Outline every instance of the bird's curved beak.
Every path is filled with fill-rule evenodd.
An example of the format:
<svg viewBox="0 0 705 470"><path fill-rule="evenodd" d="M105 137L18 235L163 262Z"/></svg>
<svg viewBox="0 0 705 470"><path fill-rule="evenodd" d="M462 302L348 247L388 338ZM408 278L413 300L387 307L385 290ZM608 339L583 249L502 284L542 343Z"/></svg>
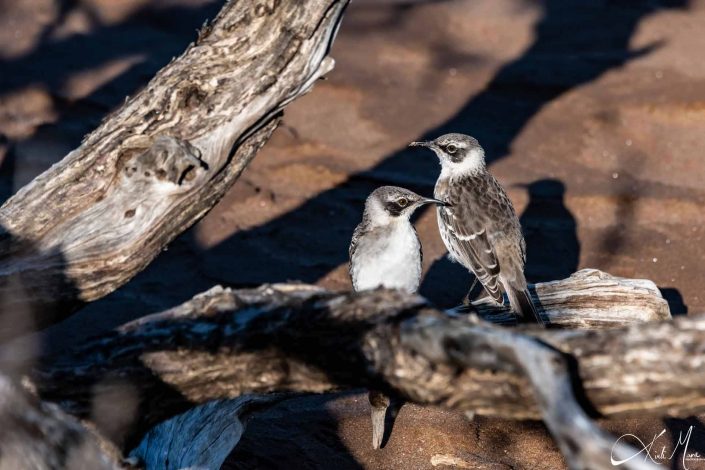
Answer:
<svg viewBox="0 0 705 470"><path fill-rule="evenodd" d="M432 141L414 141L409 144L409 147L424 147L431 148L433 143Z"/></svg>
<svg viewBox="0 0 705 470"><path fill-rule="evenodd" d="M435 204L443 207L450 206L450 204L444 201L432 198L423 198L420 202L421 205L431 204Z"/></svg>

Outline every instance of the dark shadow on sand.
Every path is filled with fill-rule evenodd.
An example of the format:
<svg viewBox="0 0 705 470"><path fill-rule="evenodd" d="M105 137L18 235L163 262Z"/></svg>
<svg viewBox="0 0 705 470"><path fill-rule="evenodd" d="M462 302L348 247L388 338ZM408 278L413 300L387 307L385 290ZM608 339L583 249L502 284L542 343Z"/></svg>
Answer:
<svg viewBox="0 0 705 470"><path fill-rule="evenodd" d="M184 234L138 278L107 298L92 304L84 313L94 313L83 318L98 318L98 312L121 310L119 323L182 302L216 282L239 286L297 279L313 283L347 260L347 249L352 231L360 218L364 199L376 187L386 183L400 185L424 194L431 194L439 168L433 156L421 156L401 147L373 168L350 177L346 182L319 194L297 208L254 229L240 232L210 250L197 250L191 232ZM687 7L686 1L607 1L549 0L537 3L543 12L534 29L534 43L517 59L502 67L486 86L445 123L422 134L418 139L432 138L447 132L464 132L477 137L486 149L489 164L506 157L516 136L543 107L566 92L582 86L656 48L658 44L632 51L629 42L640 21L662 9ZM48 33L35 51L20 58L0 62L1 69L14 71L0 78L0 96L32 82L56 91L71 74L135 54L145 54L140 62L87 98L71 104L57 92L53 99L63 107L62 119L89 114L97 119L145 83L165 63L195 37L194 30L220 7L220 2L197 9L178 7L163 9L145 8L120 25L99 27L87 36L75 36L52 42ZM533 200L522 217L529 245L529 279L558 278L577 266L580 246L575 233L575 222L563 203L563 186L560 181L542 180L527 186ZM471 276L461 267L442 260L430 271L440 273L422 292L441 304L455 301L454 286L462 286L460 298L469 284ZM558 266L546 262L550 251L543 246L558 237L567 237L561 241L565 257ZM156 25L152 37L133 37L130 26L144 22ZM163 279L170 279L177 270L187 288L164 290ZM336 448L350 468L360 468L334 438L328 444ZM100 315L103 328L109 328L117 317ZM178 31L185 41L170 41L169 31ZM64 1L64 11L75 3ZM547 224L552 228L547 234L541 230ZM79 128L77 138L88 129Z"/></svg>
<svg viewBox="0 0 705 470"><path fill-rule="evenodd" d="M459 112L443 124L419 136L419 140L435 137L446 132L465 132L477 137L486 149L489 164L507 156L512 142L531 118L545 105L570 90L594 80L604 74L652 50L656 45L636 51L630 49L629 42L634 30L642 19L662 9L686 7L686 2L637 2L615 1L591 2L549 0L541 3L544 14L535 27L536 40L521 57L501 68L484 90L469 100ZM352 176L345 182L314 197L296 209L253 229L238 233L203 254L205 274L236 286L295 279L313 283L347 260L347 249L352 231L359 220L364 199L376 187L383 184L400 185L424 194L431 194L438 172L437 163L432 155L420 155L402 147L373 168ZM546 180L528 188L534 199L522 221L528 224L529 257L528 278L537 280L564 277L576 269L580 247L575 234L575 222L562 201L562 182ZM438 270L443 281L430 283L422 292L443 305L444 296L463 290L455 287L468 278L461 268L441 259ZM562 236L568 237L561 242L561 260L556 266L545 262L551 254L542 244ZM547 224L542 217L556 225L547 236L536 232L535 225Z"/></svg>

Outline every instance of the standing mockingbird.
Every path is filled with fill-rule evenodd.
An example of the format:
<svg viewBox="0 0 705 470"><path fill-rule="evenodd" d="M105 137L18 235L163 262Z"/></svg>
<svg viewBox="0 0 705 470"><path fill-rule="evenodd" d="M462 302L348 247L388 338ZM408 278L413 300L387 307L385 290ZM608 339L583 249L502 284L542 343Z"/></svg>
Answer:
<svg viewBox="0 0 705 470"><path fill-rule="evenodd" d="M440 201L420 196L413 192L399 187L385 186L374 190L366 200L362 222L355 229L349 250L350 260L349 270L354 289L358 291L380 287L402 289L415 294L420 283L422 267L422 252L419 238L409 218L418 207L429 203L444 204ZM371 390L368 396L371 406L373 448L378 449L381 445L383 439L386 410L390 403L390 398L379 391Z"/></svg>
<svg viewBox="0 0 705 470"><path fill-rule="evenodd" d="M451 256L465 267L473 272L488 294L499 304L503 304L502 291L506 292L512 309L523 321L534 321L543 325L543 320L531 300L524 273L525 255L525 243L519 222L512 204L502 187L486 169L484 151L475 138L461 134L445 134L429 142L412 142L410 146L422 146L433 150L439 158L442 169L435 187L434 196L446 202L446 206L438 208L438 223L441 236Z"/></svg>

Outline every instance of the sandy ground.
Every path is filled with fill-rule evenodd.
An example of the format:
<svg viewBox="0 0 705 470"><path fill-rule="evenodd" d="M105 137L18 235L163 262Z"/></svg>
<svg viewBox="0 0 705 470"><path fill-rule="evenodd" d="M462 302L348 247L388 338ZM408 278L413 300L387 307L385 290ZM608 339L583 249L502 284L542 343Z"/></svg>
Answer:
<svg viewBox="0 0 705 470"><path fill-rule="evenodd" d="M705 1L668 1L466 0L410 4L363 1L351 5L332 53L338 64L327 80L288 108L281 128L218 206L128 285L45 333L43 347L49 353L135 317L176 304L217 283L238 286L296 279L336 289L350 288L346 266L348 241L369 191L382 184L398 184L429 195L439 170L433 155L405 148L408 142L455 130L475 135L485 147L492 172L505 184L522 218L528 244L527 276L533 281L561 278L582 267L598 268L617 275L652 279L661 288L675 315L701 312L705 306L701 266L704 260L705 102ZM4 199L81 142L80 138L194 39L195 29L218 10L218 2L191 0L0 0L0 198ZM297 398L255 418L229 464L234 468L563 468L561 457L541 425L478 418L471 422L457 413L403 406L386 449L371 451L365 396L359 393ZM421 292L440 306L454 305L464 293L470 276L446 260L433 212L421 212L416 223L424 248L425 278ZM647 440L666 427L666 445L694 425L691 447L705 456L705 426L696 418L687 421L621 420L604 424L616 433L632 432ZM689 462L687 468L705 468L704 462ZM675 459L664 464L682 469Z"/></svg>

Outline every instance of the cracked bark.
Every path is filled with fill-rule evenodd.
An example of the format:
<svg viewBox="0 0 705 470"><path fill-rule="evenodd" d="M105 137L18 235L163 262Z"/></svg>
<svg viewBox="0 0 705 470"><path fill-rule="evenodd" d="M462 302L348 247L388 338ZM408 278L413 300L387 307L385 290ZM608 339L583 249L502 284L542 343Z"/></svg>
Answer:
<svg viewBox="0 0 705 470"><path fill-rule="evenodd" d="M25 329L39 329L63 318L83 302L93 301L120 287L148 264L167 244L206 213L225 193L276 127L279 112L294 99L307 92L318 79L333 68L333 60L327 55L347 0L314 0L305 2L228 1L214 21L202 29L196 42L159 72L146 87L103 121L77 148L14 195L0 209L0 297L5 302L3 312L31 305L34 322ZM13 321L0 322L0 340L18 334Z"/></svg>
<svg viewBox="0 0 705 470"><path fill-rule="evenodd" d="M399 394L409 400L516 419L542 417L574 468L604 468L608 437L590 421L583 407L607 415L646 411L665 414L690 413L704 409L702 363L705 358L702 317L606 331L509 331L466 317L453 318L428 306L422 299L384 290L358 295L329 293L310 286L284 285L237 291L215 289L175 309L140 320L77 348L71 355L38 366L33 381L39 396L62 407L33 402L0 381L0 419L22 424L0 440L3 458L48 458L79 443L90 451L81 458L92 468L115 464L99 447L100 438L88 436L65 412L81 417L124 448L130 448L156 424L215 399L237 399L245 394L278 391L324 391L361 385ZM171 240L205 214L224 194L277 126L277 113L333 67L327 54L347 0L313 0L306 2L227 2L213 23L203 28L196 42L165 68L139 93L111 115L75 150L16 194L0 208L0 313L0 340L19 334L9 315L31 305L34 330L66 317L80 303L93 301L115 290L146 266ZM566 327L606 327L669 317L653 285L606 277L594 272L559 283L535 286L538 297L552 325ZM512 319L479 302L476 307L484 317L505 324ZM192 432L199 419L175 424L167 435ZM27 416L35 418L39 426L24 433ZM230 416L241 418L245 410L236 405ZM580 381L577 398L570 380Z"/></svg>
<svg viewBox="0 0 705 470"><path fill-rule="evenodd" d="M140 403L128 431L128 442L134 442L154 424L208 401L276 391L321 392L350 387L371 387L402 396L407 400L507 418L524 419L543 418L574 468L599 468L611 454L601 452L610 445L609 437L594 425L584 410L609 416L648 412L675 416L705 410L705 401L700 398L705 381L700 365L705 358L705 316L604 330L537 330L526 326L510 330L488 324L472 316L452 317L429 306L422 298L385 290L357 294L335 294L315 287L297 284L268 286L246 290L213 289L176 308L129 323L113 333L81 346L59 361L43 364L34 377L41 398L58 403L68 412L85 418L89 412L96 384L119 377L133 387ZM562 297L568 305L574 300L568 293ZM572 380L581 384L576 395ZM576 296L584 295L585 289L577 289Z"/></svg>
<svg viewBox="0 0 705 470"><path fill-rule="evenodd" d="M282 108L306 92L333 67L333 60L327 55L348 0L313 0L305 2L228 1L212 23L203 27L197 39L185 52L161 70L145 88L104 120L74 151L19 191L0 208L0 342L49 325L63 319L83 303L93 301L117 289L150 263L173 239L205 214L226 192L276 128ZM0 439L0 468L114 468L116 461L95 448L96 442L106 444L106 439L86 437L86 429L53 405L34 403L0 378L0 418L6 431ZM120 376L111 376L91 386L92 397L85 423L100 428L110 440L122 445L125 422L144 397L134 396L129 383Z"/></svg>

